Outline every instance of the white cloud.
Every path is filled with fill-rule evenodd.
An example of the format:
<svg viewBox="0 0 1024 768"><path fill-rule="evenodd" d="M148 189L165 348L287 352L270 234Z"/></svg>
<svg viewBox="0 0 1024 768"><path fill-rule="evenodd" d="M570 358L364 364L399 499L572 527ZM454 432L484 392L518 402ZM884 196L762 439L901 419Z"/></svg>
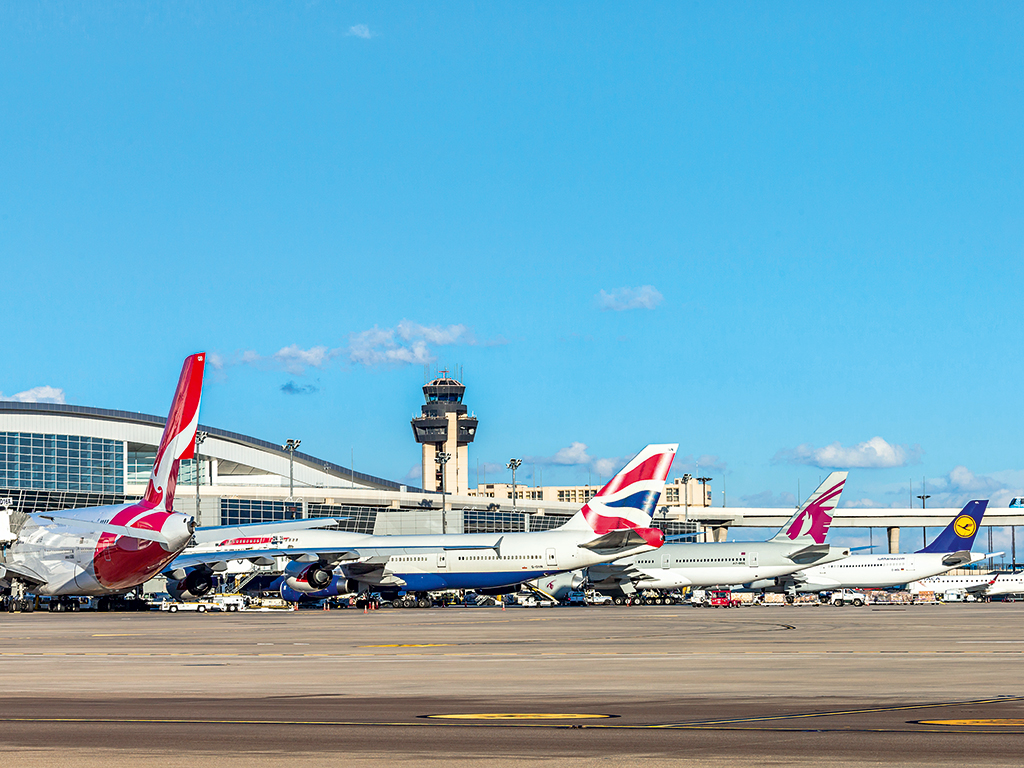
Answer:
<svg viewBox="0 0 1024 768"><path fill-rule="evenodd" d="M459 345L476 345L477 341L471 329L463 324L426 326L404 319L393 328L380 328L376 326L366 331L350 334L349 338L348 355L351 362L370 367L385 365L428 364L437 360L432 347Z"/></svg>
<svg viewBox="0 0 1024 768"><path fill-rule="evenodd" d="M364 39L369 39L373 36L367 24L358 24L349 28L347 35L358 37Z"/></svg>
<svg viewBox="0 0 1024 768"><path fill-rule="evenodd" d="M602 289L596 297L598 307L604 311L621 311L635 309L655 309L663 300L663 296L657 289L650 285L635 287L624 287L608 292Z"/></svg>
<svg viewBox="0 0 1024 768"><path fill-rule="evenodd" d="M728 467L727 462L721 460L719 456L706 454L698 456L690 455L683 457L677 456L672 466L673 472L678 473L687 472L696 475L698 472L702 474L711 471L722 473L726 472Z"/></svg>
<svg viewBox="0 0 1024 768"><path fill-rule="evenodd" d="M822 468L889 468L905 466L919 462L922 451L920 446L894 445L877 436L854 446L844 447L838 442L819 448L805 443L793 449L781 449L772 459L773 463L786 463L807 465Z"/></svg>
<svg viewBox="0 0 1024 768"><path fill-rule="evenodd" d="M559 449L553 456L527 456L523 458L524 464L534 464L544 466L570 466L588 469L599 478L609 478L626 464L633 457L620 457L596 458L589 455L587 451L587 445L578 441L574 441L569 446Z"/></svg>
<svg viewBox="0 0 1024 768"><path fill-rule="evenodd" d="M295 344L281 349L273 355L273 360L283 367L285 371L298 375L304 373L307 367L322 368L334 354L325 346L317 346L304 350Z"/></svg>
<svg viewBox="0 0 1024 768"><path fill-rule="evenodd" d="M0 392L0 400L17 402L34 403L42 403L65 404L65 392L61 389L46 385L42 386L37 386L9 397L4 397Z"/></svg>
<svg viewBox="0 0 1024 768"><path fill-rule="evenodd" d="M208 355L208 359L215 358L213 365L218 370L227 365L248 365L267 370L282 370L294 375L304 375L308 367L322 368L334 357L339 354L340 350L332 350L325 346L315 346L308 349L301 348L295 343L279 350L270 356L264 356L253 350L246 350L235 355L228 362L219 354Z"/></svg>

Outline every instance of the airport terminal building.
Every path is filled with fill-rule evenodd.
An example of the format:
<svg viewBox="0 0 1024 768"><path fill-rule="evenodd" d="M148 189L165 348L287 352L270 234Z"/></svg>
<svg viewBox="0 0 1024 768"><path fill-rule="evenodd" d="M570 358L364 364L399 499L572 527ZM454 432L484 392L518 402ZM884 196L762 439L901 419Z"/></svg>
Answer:
<svg viewBox="0 0 1024 768"><path fill-rule="evenodd" d="M309 517L344 517L339 529L381 534L535 531L560 525L579 507L575 504L518 502L429 492L377 477L296 450L293 455L281 444L201 424L197 459L182 462L174 504L176 511L195 515L200 525L225 525ZM152 467L165 419L140 413L61 404L0 402L0 499L9 499L14 512L30 513L125 502L141 498Z"/></svg>

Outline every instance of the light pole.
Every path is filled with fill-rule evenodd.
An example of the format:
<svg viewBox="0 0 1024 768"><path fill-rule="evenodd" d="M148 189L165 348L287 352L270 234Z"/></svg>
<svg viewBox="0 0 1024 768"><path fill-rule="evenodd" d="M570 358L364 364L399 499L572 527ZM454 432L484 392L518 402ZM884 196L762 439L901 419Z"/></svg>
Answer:
<svg viewBox="0 0 1024 768"><path fill-rule="evenodd" d="M713 479L709 477L698 477L697 479L700 484L701 482L702 490L702 502L701 507L708 506L707 501L707 492L706 487L707 483Z"/></svg>
<svg viewBox="0 0 1024 768"><path fill-rule="evenodd" d="M446 508L445 495L446 491L445 476L445 465L451 459L451 454L447 452L440 452L436 454L435 461L439 466L441 474L442 515L442 533L447 533L446 516Z"/></svg>
<svg viewBox="0 0 1024 768"><path fill-rule="evenodd" d="M294 473L293 469L294 463L294 453L301 444L301 440L297 439L288 439L283 447L289 454L289 501L294 502Z"/></svg>
<svg viewBox="0 0 1024 768"><path fill-rule="evenodd" d="M513 515L517 511L516 506L516 499L517 495L516 490L516 470L522 465L522 459L511 458L505 466L510 469L512 473L512 511Z"/></svg>
<svg viewBox="0 0 1024 768"><path fill-rule="evenodd" d="M684 515L688 520L688 484L693 477L689 473L685 473L682 477L683 484L684 488Z"/></svg>
<svg viewBox="0 0 1024 768"><path fill-rule="evenodd" d="M922 483L922 494L916 497L922 501L922 510L926 509L926 500L932 496L923 492L925 489L924 484L924 480ZM923 547L927 547L926 532L926 527L922 527L922 533Z"/></svg>
<svg viewBox="0 0 1024 768"><path fill-rule="evenodd" d="M201 517L200 514L200 469L201 465L200 458L200 447L209 434L203 430L196 433L195 442L194 458L195 464L196 498L196 511L195 518L197 527L200 524Z"/></svg>

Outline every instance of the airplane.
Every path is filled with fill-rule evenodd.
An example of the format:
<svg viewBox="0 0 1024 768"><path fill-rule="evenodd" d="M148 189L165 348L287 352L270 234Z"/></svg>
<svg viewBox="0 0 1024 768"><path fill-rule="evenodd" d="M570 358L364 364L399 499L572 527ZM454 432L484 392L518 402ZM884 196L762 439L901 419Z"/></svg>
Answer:
<svg viewBox="0 0 1024 768"><path fill-rule="evenodd" d="M32 610L34 603L27 595L70 596L92 596L122 593L155 576L183 550L195 532L194 518L173 511L173 499L180 461L193 456L206 354L200 353L186 357L143 499L132 503L29 514L0 562L0 585L11 588L8 610Z"/></svg>
<svg viewBox="0 0 1024 768"><path fill-rule="evenodd" d="M522 582L575 570L628 555L658 549L664 542L663 532L649 525L678 446L674 444L648 445L566 523L549 531L497 534L373 535L333 531L309 531L292 533L279 545L232 546L229 541L191 550L177 557L167 570L169 592L187 598L200 596L209 590L211 572L225 569L228 561L248 560L258 565L272 565L281 556L291 559L283 571L280 587L281 597L294 601L354 594L378 593L386 600L395 601L404 595L421 607L429 606L428 592L451 589L474 590L492 594L514 591Z"/></svg>
<svg viewBox="0 0 1024 768"><path fill-rule="evenodd" d="M744 583L746 588L771 592L804 593L827 591L844 588L884 588L898 586L983 560L991 555L970 552L986 509L987 500L976 500L968 503L963 509L929 545L914 553L899 554L853 555L840 562L819 565L799 571L774 583L762 582Z"/></svg>
<svg viewBox="0 0 1024 768"><path fill-rule="evenodd" d="M328 525L335 521L283 521L247 526L196 528L193 516L173 512L173 501L181 459L193 458L206 355L200 352L185 359L144 496L138 502L30 514L10 531L10 513L2 514L4 539L11 544L0 552L0 588L10 589L11 596L6 602L7 611L34 610L32 595L55 597L53 604L59 611L72 606L69 597L122 595L157 575L193 540L203 541L221 539L226 535L250 535L313 525Z"/></svg>
<svg viewBox="0 0 1024 768"><path fill-rule="evenodd" d="M588 581L599 591L617 590L630 594L638 589L672 589L691 586L700 587L777 579L812 564L836 561L849 556L849 548L830 546L824 542L832 518L829 512L837 505L847 477L847 472L832 472L771 540L763 542L668 543L655 552L649 552L588 568Z"/></svg>
<svg viewBox="0 0 1024 768"><path fill-rule="evenodd" d="M947 591L960 590L979 598L986 599L996 596L1024 594L1024 570L1011 573L996 573L961 575L938 575L918 580L909 584L908 588L912 595L918 595L922 592L928 591L944 595Z"/></svg>

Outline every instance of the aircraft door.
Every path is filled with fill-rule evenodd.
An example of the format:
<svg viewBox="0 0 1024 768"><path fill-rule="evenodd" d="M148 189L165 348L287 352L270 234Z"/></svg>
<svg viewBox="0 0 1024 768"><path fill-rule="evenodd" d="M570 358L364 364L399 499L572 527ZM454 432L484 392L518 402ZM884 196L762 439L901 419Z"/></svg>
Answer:
<svg viewBox="0 0 1024 768"><path fill-rule="evenodd" d="M547 566L552 567L557 567L558 563L557 556L555 548L546 548L546 562Z"/></svg>
<svg viewBox="0 0 1024 768"><path fill-rule="evenodd" d="M746 552L746 563L748 567L758 567L759 561L758 552Z"/></svg>
<svg viewBox="0 0 1024 768"><path fill-rule="evenodd" d="M669 569L671 566L671 556L667 553L662 553L662 569Z"/></svg>
<svg viewBox="0 0 1024 768"><path fill-rule="evenodd" d="M438 571L443 572L447 572L447 561L445 552L441 552L437 554L437 563L436 563Z"/></svg>

